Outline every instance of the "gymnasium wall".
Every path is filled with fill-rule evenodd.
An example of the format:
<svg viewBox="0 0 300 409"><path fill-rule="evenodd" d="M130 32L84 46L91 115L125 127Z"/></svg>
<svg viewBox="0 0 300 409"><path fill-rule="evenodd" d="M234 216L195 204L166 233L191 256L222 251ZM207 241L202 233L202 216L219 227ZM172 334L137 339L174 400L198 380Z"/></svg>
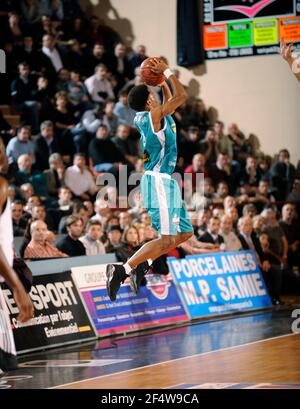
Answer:
<svg viewBox="0 0 300 409"><path fill-rule="evenodd" d="M226 124L230 122L237 122L242 130L247 135L252 133L258 136L261 142L261 149L265 152L272 155L278 152L279 148L286 147L291 151L292 160L296 165L300 157L300 85L289 70L287 64L278 56L249 57L214 61L209 61L193 70L180 68L182 82L189 87L191 93L203 98L208 108ZM160 54L166 56L171 66L176 66L176 0L82 0L83 7L93 13L105 19L107 23L119 32L128 46L134 47L139 44L146 44L149 56Z"/></svg>

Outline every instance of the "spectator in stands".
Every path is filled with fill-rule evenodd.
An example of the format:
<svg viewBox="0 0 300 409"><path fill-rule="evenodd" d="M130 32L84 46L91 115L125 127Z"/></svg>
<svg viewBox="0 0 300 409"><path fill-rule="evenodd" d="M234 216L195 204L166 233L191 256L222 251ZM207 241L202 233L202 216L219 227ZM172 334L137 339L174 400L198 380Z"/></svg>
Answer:
<svg viewBox="0 0 300 409"><path fill-rule="evenodd" d="M123 232L127 226L132 224L132 218L131 214L127 211L124 211L119 214L119 223L122 230ZM141 217L140 221L143 223L144 223L144 219ZM145 224L147 224L146 222Z"/></svg>
<svg viewBox="0 0 300 409"><path fill-rule="evenodd" d="M88 58L86 62L85 75L89 77L93 75L95 71L95 68L101 64L106 66L105 67L110 71L112 69L112 65L113 57L106 52L104 45L99 43L95 43L93 46L91 55Z"/></svg>
<svg viewBox="0 0 300 409"><path fill-rule="evenodd" d="M63 234L67 232L66 225L66 223L68 219L70 210L71 210L72 216L73 216L82 220L84 229L86 225L88 220L88 213L87 209L84 204L80 201L77 200L73 202L71 207L67 211L66 209L67 214L63 217L61 219L59 223L59 227L58 230L59 234Z"/></svg>
<svg viewBox="0 0 300 409"><path fill-rule="evenodd" d="M200 138L203 139L203 138L210 126L210 123L208 115L204 101L201 99L196 99L192 104L190 113L189 120L191 126L195 126L200 128Z"/></svg>
<svg viewBox="0 0 300 409"><path fill-rule="evenodd" d="M275 254L270 250L270 246L269 239L267 234L260 234L259 239L263 253L270 265L270 268L263 271L263 276L270 294L273 305L280 305L285 304L281 301L280 297L282 289L283 271L281 262L279 256Z"/></svg>
<svg viewBox="0 0 300 409"><path fill-rule="evenodd" d="M104 64L100 64L95 67L95 74L86 79L84 83L88 91L93 102L98 103L104 103L107 98L115 98L111 84L107 78L108 76L108 72L107 68Z"/></svg>
<svg viewBox="0 0 300 409"><path fill-rule="evenodd" d="M92 15L89 20L89 27L86 34L89 44L93 44L97 43L99 44L103 44L105 48L110 53L112 52L115 45L120 41L120 37L111 27L107 26L105 21L102 19L100 20L98 16Z"/></svg>
<svg viewBox="0 0 300 409"><path fill-rule="evenodd" d="M34 144L30 138L31 134L31 130L29 126L21 126L18 131L17 136L13 137L9 142L6 149L6 153L8 158L9 164L16 163L21 155L26 154L30 156L33 163L35 160Z"/></svg>
<svg viewBox="0 0 300 409"><path fill-rule="evenodd" d="M294 165L290 161L290 152L286 149L282 149L279 153L278 159L272 166L270 170L271 187L276 190L276 196L277 200L282 201L280 200L285 200L292 188L295 177L296 170Z"/></svg>
<svg viewBox="0 0 300 409"><path fill-rule="evenodd" d="M43 174L36 171L32 170L32 159L30 155L26 154L22 154L18 159L18 170L16 173L16 182L17 186L19 186L26 183L30 183L33 187L35 193L42 196L46 197L48 194L45 184L45 178Z"/></svg>
<svg viewBox="0 0 300 409"><path fill-rule="evenodd" d="M60 187L58 190L58 206L60 211L71 213L72 209L73 202L72 201L72 193L70 189L66 187Z"/></svg>
<svg viewBox="0 0 300 409"><path fill-rule="evenodd" d="M50 214L46 212L45 206L41 204L33 206L31 213L32 217L32 220L41 220L45 222L47 226L50 231L54 231L55 229L53 220Z"/></svg>
<svg viewBox="0 0 300 409"><path fill-rule="evenodd" d="M40 19L40 11L39 4L37 0L21 0L20 5L20 9L22 16L22 20L26 27L30 28L32 25L38 23Z"/></svg>
<svg viewBox="0 0 300 409"><path fill-rule="evenodd" d="M56 246L59 250L65 253L71 257L82 256L86 255L86 251L83 243L79 239L83 231L84 226L81 219L72 215L67 218L66 225L68 235L59 241Z"/></svg>
<svg viewBox="0 0 300 409"><path fill-rule="evenodd" d="M49 243L48 238L48 232L46 223L40 220L35 220L37 221L32 222L30 228L31 235L31 239L25 250L24 257L32 259L45 258L68 257L64 252L60 251L51 244Z"/></svg>
<svg viewBox="0 0 300 409"><path fill-rule="evenodd" d="M272 205L272 203L275 204L276 200L269 188L269 181L264 179L263 179L259 181L257 192L255 196L251 198L251 203L252 201L255 205L258 213L262 212L265 207L268 206Z"/></svg>
<svg viewBox="0 0 300 409"><path fill-rule="evenodd" d="M253 230L253 222L250 216L245 216L240 218L238 223L239 233L238 237L241 243L244 250L251 250L255 252L259 263L264 271L269 270L270 266L269 262L267 261L266 257L263 252L258 238Z"/></svg>
<svg viewBox="0 0 300 409"><path fill-rule="evenodd" d="M82 127L80 123L68 106L68 97L66 92L62 91L56 93L55 98L56 107L53 113L53 120L58 136L61 147L61 152L64 154L71 155L73 152L73 142L77 154L78 153L86 150L87 146L87 139L84 127Z"/></svg>
<svg viewBox="0 0 300 409"><path fill-rule="evenodd" d="M237 229L237 226L239 218L239 216L237 208L234 206L230 207L229 207L225 210L225 214L230 216L232 220L233 224L233 229L236 233Z"/></svg>
<svg viewBox="0 0 300 409"><path fill-rule="evenodd" d="M278 223L277 218L276 211L270 208L263 210L262 215L266 221L266 227L264 231L268 236L270 244L270 250L277 254L281 259L283 264L287 267L288 249L288 242L283 230Z"/></svg>
<svg viewBox="0 0 300 409"><path fill-rule="evenodd" d="M108 128L110 138L111 137L115 135L117 130L118 126L120 123L118 116L114 114L115 102L111 99L107 99L107 100L104 107L104 114L102 120L104 125L105 124Z"/></svg>
<svg viewBox="0 0 300 409"><path fill-rule="evenodd" d="M133 71L130 63L128 57L127 59L126 50L126 46L122 43L118 43L115 47L113 56L112 57L112 67L111 69L114 75L116 75L117 81L118 81L117 90L118 91L123 87L128 80L133 78Z"/></svg>
<svg viewBox="0 0 300 409"><path fill-rule="evenodd" d="M26 203L29 198L33 195L34 195L34 190L31 184L29 183L25 183L20 186L21 196L22 198L25 202Z"/></svg>
<svg viewBox="0 0 300 409"><path fill-rule="evenodd" d="M179 144L180 159L181 158L182 158L184 163L184 167L189 166L192 162L194 156L199 153L200 147L199 143L200 137L199 128L194 126L190 126L187 133L184 137L184 138Z"/></svg>
<svg viewBox="0 0 300 409"><path fill-rule="evenodd" d="M139 238L139 236L137 228L131 225L127 225L124 230L122 235L121 244L115 248L115 253L118 261L125 263L140 247Z"/></svg>
<svg viewBox="0 0 300 409"><path fill-rule="evenodd" d="M136 147L133 143L129 141L130 131L130 127L126 125L119 125L117 129L117 131L116 136L112 138L112 142L114 143L116 147L126 160L129 164L134 165L137 159L137 155L138 153L136 149Z"/></svg>
<svg viewBox="0 0 300 409"><path fill-rule="evenodd" d="M59 92L64 91L62 92L68 93L69 89L68 86L70 79L70 74L69 70L65 68L61 68L58 72L57 74L56 91L57 92Z"/></svg>
<svg viewBox="0 0 300 409"><path fill-rule="evenodd" d="M130 59L130 63L132 71L133 71L142 64L143 61L149 57L146 54L146 47L143 45L138 45L133 55Z"/></svg>
<svg viewBox="0 0 300 409"><path fill-rule="evenodd" d="M300 272L300 233L299 226L295 222L295 205L291 203L286 203L282 208L282 216L279 224L284 233L288 243L288 265L293 268L293 267L297 267L299 274Z"/></svg>
<svg viewBox="0 0 300 409"><path fill-rule="evenodd" d="M116 175L121 164L125 162L125 158L117 148L111 139L109 139L108 130L107 125L101 124L98 129L96 134L96 138L92 139L89 145L89 149L88 150L90 159L91 159L93 166L95 172L107 172L112 173Z"/></svg>
<svg viewBox="0 0 300 409"><path fill-rule="evenodd" d="M39 3L39 9L40 15L46 16L55 21L62 21L64 18L64 13L63 4L62 0L40 0Z"/></svg>
<svg viewBox="0 0 300 409"><path fill-rule="evenodd" d="M57 193L58 189L64 185L64 179L65 169L62 157L59 153L52 153L49 157L49 170L48 168L44 171L44 175L46 180L46 185L49 195L53 197L57 197Z"/></svg>
<svg viewBox="0 0 300 409"><path fill-rule="evenodd" d="M115 252L116 248L121 244L122 231L119 225L112 225L108 227L107 232L107 236L108 240L105 244L105 249L107 254L108 253Z"/></svg>
<svg viewBox="0 0 300 409"><path fill-rule="evenodd" d="M257 236L259 237L264 231L266 227L266 221L263 216L259 215L257 215L252 218L253 222L253 229Z"/></svg>
<svg viewBox="0 0 300 409"><path fill-rule="evenodd" d="M248 216L252 218L257 215L257 210L254 204L250 203L245 205L244 204L242 212L243 216Z"/></svg>
<svg viewBox="0 0 300 409"><path fill-rule="evenodd" d="M221 227L220 233L224 240L225 248L226 251L234 251L232 252L240 251L242 248L241 242L237 236L233 231L233 223L231 217L227 215L224 215L221 219L221 223L220 227Z"/></svg>
<svg viewBox="0 0 300 409"><path fill-rule="evenodd" d="M191 174L191 181L188 177L187 179L184 183L184 187L195 192L195 191L197 187L197 174L198 176L199 174L198 179L201 184L201 175L202 173L205 178L208 174L206 167L206 161L204 155L198 153L194 155L192 160L192 164L185 168L184 173L187 174ZM189 186L190 184L191 182L191 186Z"/></svg>
<svg viewBox="0 0 300 409"><path fill-rule="evenodd" d="M241 169L239 176L240 183L246 183L250 185L251 187L256 188L259 184L261 177L260 169L259 168L257 164L257 160L254 156L250 156L248 157L247 157L245 166Z"/></svg>
<svg viewBox="0 0 300 409"><path fill-rule="evenodd" d="M248 148L244 134L240 131L236 123L231 123L228 127L229 134L228 135L229 138L232 143L233 153L233 159L238 162L242 164L244 164L248 154Z"/></svg>
<svg viewBox="0 0 300 409"><path fill-rule="evenodd" d="M215 187L221 182L225 181L228 185L230 194L234 194L236 186L235 181L235 176L227 154L219 153L217 157L217 160L215 164L211 165L208 171L209 175L213 182Z"/></svg>
<svg viewBox="0 0 300 409"><path fill-rule="evenodd" d="M89 200L91 196L94 196L98 190L93 177L90 172L86 167L86 163L85 154L77 153L74 157L73 166L66 169L64 181L66 186L69 187L73 194L80 198L85 200Z"/></svg>
<svg viewBox="0 0 300 409"><path fill-rule="evenodd" d="M39 116L39 120L45 120L49 118L49 112L51 112L52 108L52 98L53 94L52 89L50 89L48 78L44 76L39 76L37 80L37 88L33 93L33 97L37 104Z"/></svg>
<svg viewBox="0 0 300 409"><path fill-rule="evenodd" d="M223 181L222 181L218 183L216 192L215 193L213 199L213 203L216 204L223 204L224 201L227 196L228 196L229 192L229 188L227 182Z"/></svg>
<svg viewBox="0 0 300 409"><path fill-rule="evenodd" d="M217 139L217 136L213 128L211 128L207 130L205 134L205 138L201 141L200 142L199 146L200 152L201 153L205 156L207 165L210 165L216 162L219 154Z"/></svg>
<svg viewBox="0 0 300 409"><path fill-rule="evenodd" d="M118 118L120 124L123 124L132 127L134 127L134 123L135 111L131 108L130 107L128 103L128 95L126 91L123 91L119 93L119 100L116 104L113 112Z"/></svg>
<svg viewBox="0 0 300 409"><path fill-rule="evenodd" d="M27 220L23 218L24 211L24 207L22 201L20 200L16 200L12 203L11 207L13 224L13 233L15 237L19 236L23 236L25 232L27 224Z"/></svg>
<svg viewBox="0 0 300 409"><path fill-rule="evenodd" d="M219 234L220 230L220 219L216 217L211 217L209 221L208 222L208 226L207 230L199 239L201 242L214 244L218 244L220 245L224 243L224 241L223 237Z"/></svg>
<svg viewBox="0 0 300 409"><path fill-rule="evenodd" d="M102 104L97 104L94 109L92 109L85 111L81 119L81 122L86 131L92 134L95 134L100 126L101 125L103 124L103 120L104 114Z"/></svg>
<svg viewBox="0 0 300 409"><path fill-rule="evenodd" d="M214 130L216 134L218 151L222 152L227 154L230 160L234 159L233 158L233 154L232 143L228 136L224 132L224 123L221 121L216 121L214 125Z"/></svg>
<svg viewBox="0 0 300 409"><path fill-rule="evenodd" d="M101 224L102 226L106 225L106 224L108 220L111 216L112 214L108 201L103 198L98 198L97 196L97 200L95 202L94 206L95 214L92 218L92 220L98 220Z"/></svg>
<svg viewBox="0 0 300 409"><path fill-rule="evenodd" d="M224 207L225 213L227 209L231 207L236 207L237 205L237 201L235 197L231 196L226 196L224 200Z"/></svg>
<svg viewBox="0 0 300 409"><path fill-rule="evenodd" d="M102 227L100 222L96 220L90 220L87 224L86 228L86 232L85 236L81 237L79 240L84 244L86 251L86 255L90 256L95 255L100 255L105 254L105 248L102 242L101 243L101 239L103 235Z"/></svg>
<svg viewBox="0 0 300 409"><path fill-rule="evenodd" d="M20 20L19 16L15 11L11 11L8 15L8 25L6 33L4 31L4 38L9 39L14 46L14 47L19 46L22 44L23 38L23 33L20 24Z"/></svg>
<svg viewBox="0 0 300 409"><path fill-rule="evenodd" d="M41 131L37 137L34 142L35 154L35 166L39 171L43 171L49 168L49 158L51 154L60 152L60 147L57 139L54 133L53 123L50 121L45 121L41 123L40 129Z"/></svg>
<svg viewBox="0 0 300 409"><path fill-rule="evenodd" d="M64 67L64 59L62 54L56 46L56 42L55 38L53 34L49 33L44 35L42 39L42 47L40 55L40 63L43 73L48 77L51 84L53 84L57 77L57 73Z"/></svg>

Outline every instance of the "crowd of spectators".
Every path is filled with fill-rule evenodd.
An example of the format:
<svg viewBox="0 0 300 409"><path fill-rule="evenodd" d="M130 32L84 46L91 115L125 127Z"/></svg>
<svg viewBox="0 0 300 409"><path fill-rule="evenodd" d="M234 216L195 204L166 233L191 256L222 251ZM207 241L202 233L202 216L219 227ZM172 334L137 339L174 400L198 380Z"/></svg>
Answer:
<svg viewBox="0 0 300 409"><path fill-rule="evenodd" d="M156 233L142 204L139 190L135 192L132 205L120 205L118 187L96 183L97 177L105 172L120 179L122 170L126 168L129 176L143 171L138 133L133 122L135 113L128 105L127 94L133 86L141 83L138 66L147 58L146 47L140 44L133 53L127 50L119 35L96 16L87 17L81 9L78 1L62 0L3 0L0 4L0 42L7 55L7 75L0 77L1 103L10 105L13 112L21 115L22 124L16 129L9 124L0 111L0 173L9 181L14 233L15 237L23 237L20 253L23 258L34 259L115 253L119 261L125 262L143 243L156 237ZM195 235L167 255L181 257L190 254L248 250L255 251L274 304L280 303L280 294L290 291L300 293L300 174L292 163L288 149L282 149L274 159L259 150L259 140L253 135L246 137L238 125L233 122L227 126L220 120L212 122L204 101L198 98L189 98L186 104L174 113L177 129L178 159L175 171L181 176L190 175L182 184ZM162 257L152 267L161 274L167 273L166 257ZM204 175L204 197L195 176L200 173Z"/></svg>

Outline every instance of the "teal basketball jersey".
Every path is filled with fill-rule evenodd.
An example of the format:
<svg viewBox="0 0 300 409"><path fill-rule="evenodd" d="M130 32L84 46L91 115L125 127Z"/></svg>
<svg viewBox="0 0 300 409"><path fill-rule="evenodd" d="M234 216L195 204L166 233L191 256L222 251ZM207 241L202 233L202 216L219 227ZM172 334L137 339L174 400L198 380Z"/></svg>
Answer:
<svg viewBox="0 0 300 409"><path fill-rule="evenodd" d="M176 128L176 124L171 116L166 116L164 119L164 127L158 132L154 132L151 115L147 110L136 114L134 121L134 123L141 135L141 144L143 149L144 171L152 171L160 173L172 174L176 165L177 157Z"/></svg>

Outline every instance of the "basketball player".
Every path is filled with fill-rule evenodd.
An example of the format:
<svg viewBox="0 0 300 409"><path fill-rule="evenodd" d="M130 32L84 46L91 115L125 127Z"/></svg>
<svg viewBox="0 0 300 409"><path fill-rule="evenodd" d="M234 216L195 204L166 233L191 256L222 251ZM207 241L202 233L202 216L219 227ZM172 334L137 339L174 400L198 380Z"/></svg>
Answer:
<svg viewBox="0 0 300 409"><path fill-rule="evenodd" d="M292 71L298 80L299 82L300 80L300 63L293 57L292 53L291 48L293 44L291 42L288 46L283 40L281 40L280 47L280 54L281 54L285 61L287 61Z"/></svg>
<svg viewBox="0 0 300 409"><path fill-rule="evenodd" d="M12 290L14 298L19 310L18 321L24 322L33 317L33 306L30 298L26 292L22 284L15 273L12 268L13 260L13 237L12 220L10 206L10 202L8 196L8 184L4 178L0 176L0 376L3 371L14 370L17 366L16 353L12 330L3 294L1 288L1 283L4 279Z"/></svg>
<svg viewBox="0 0 300 409"><path fill-rule="evenodd" d="M153 73L158 74L163 73L170 82L172 93L166 82L161 83L164 96L163 104L158 103L152 91L145 85L137 85L129 92L128 99L130 107L137 111L134 122L140 133L143 150L144 167L145 171L141 180L141 188L144 205L149 214L153 227L159 232L159 237L145 244L123 265L113 264L108 264L106 272L107 278L107 290L110 298L113 302L122 283L129 276L132 290L137 294L140 284L153 261L188 239L193 235L193 229L185 206L181 198L181 194L178 183L171 177L177 161L176 126L171 114L186 101L187 95L182 85L166 64L161 59L154 59Z"/></svg>

